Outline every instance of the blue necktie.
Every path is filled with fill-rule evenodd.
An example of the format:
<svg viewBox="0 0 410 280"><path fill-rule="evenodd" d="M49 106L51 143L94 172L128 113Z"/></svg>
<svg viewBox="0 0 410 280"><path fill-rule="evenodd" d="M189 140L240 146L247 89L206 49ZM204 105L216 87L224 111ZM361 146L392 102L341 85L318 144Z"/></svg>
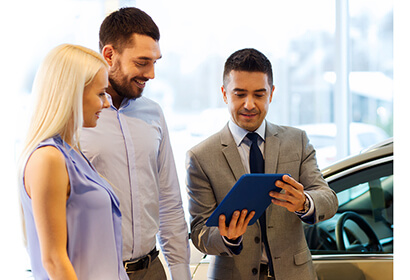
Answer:
<svg viewBox="0 0 410 280"><path fill-rule="evenodd" d="M248 133L247 138L252 141L250 148L249 158L250 168L250 173L264 173L264 159L258 145L258 141L259 135L255 133ZM269 263L268 263L271 276L274 275L273 264L271 255L268 242L266 230L266 210L259 219L260 224L261 228L261 234L263 243L264 243Z"/></svg>

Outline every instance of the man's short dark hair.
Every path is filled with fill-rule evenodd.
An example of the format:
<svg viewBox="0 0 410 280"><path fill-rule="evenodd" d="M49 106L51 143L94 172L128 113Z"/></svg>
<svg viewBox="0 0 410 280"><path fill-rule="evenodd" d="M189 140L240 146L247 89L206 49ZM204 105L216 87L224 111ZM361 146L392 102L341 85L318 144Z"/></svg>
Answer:
<svg viewBox="0 0 410 280"><path fill-rule="evenodd" d="M160 38L160 33L158 27L149 15L137 8L133 7L129 7L125 8L122 8L112 13L104 19L100 27L99 36L99 47L101 52L105 45L110 44L120 52L132 41L130 41L131 37L134 33L148 36L158 42Z"/></svg>
<svg viewBox="0 0 410 280"><path fill-rule="evenodd" d="M245 48L247 49L242 49L235 52L229 56L225 63L223 77L223 82L226 87L229 77L230 72L234 71L261 72L267 74L268 78L268 82L271 87L273 86L273 77L272 66L268 58L262 53L255 49L251 48Z"/></svg>

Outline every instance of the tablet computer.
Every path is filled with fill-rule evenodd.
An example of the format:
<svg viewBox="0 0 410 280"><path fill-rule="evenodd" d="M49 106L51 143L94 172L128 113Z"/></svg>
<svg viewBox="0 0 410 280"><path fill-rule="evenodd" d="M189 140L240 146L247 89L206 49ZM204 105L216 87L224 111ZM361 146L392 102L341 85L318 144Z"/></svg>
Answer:
<svg viewBox="0 0 410 280"><path fill-rule="evenodd" d="M253 173L251 174L245 174L239 178L239 179L233 187L214 211L206 222L206 226L210 227L219 225L219 215L224 214L226 218L226 225L229 226L234 211L239 210L247 209L249 213L255 210L255 215L248 224L252 226L270 204L272 199L269 195L270 190L279 192L282 190L274 185L277 180L282 180L282 176L290 174L273 174Z"/></svg>

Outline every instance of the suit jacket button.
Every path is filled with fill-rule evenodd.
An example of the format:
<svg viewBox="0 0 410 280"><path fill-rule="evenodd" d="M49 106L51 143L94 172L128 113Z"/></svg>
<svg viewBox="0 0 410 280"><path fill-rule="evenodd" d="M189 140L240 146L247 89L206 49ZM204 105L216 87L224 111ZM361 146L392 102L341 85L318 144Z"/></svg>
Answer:
<svg viewBox="0 0 410 280"><path fill-rule="evenodd" d="M253 268L252 270L252 274L255 275L257 275L258 271L258 269L257 268Z"/></svg>
<svg viewBox="0 0 410 280"><path fill-rule="evenodd" d="M256 236L254 240L256 244L259 244L260 243L260 239L257 235L257 238Z"/></svg>

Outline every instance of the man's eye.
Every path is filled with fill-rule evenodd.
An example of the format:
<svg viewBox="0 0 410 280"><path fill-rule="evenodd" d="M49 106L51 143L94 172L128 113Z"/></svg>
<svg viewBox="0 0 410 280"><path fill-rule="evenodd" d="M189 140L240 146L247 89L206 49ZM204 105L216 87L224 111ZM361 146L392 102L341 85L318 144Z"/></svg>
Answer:
<svg viewBox="0 0 410 280"><path fill-rule="evenodd" d="M137 62L134 64L138 67L143 67L149 64L147 63L149 62Z"/></svg>

